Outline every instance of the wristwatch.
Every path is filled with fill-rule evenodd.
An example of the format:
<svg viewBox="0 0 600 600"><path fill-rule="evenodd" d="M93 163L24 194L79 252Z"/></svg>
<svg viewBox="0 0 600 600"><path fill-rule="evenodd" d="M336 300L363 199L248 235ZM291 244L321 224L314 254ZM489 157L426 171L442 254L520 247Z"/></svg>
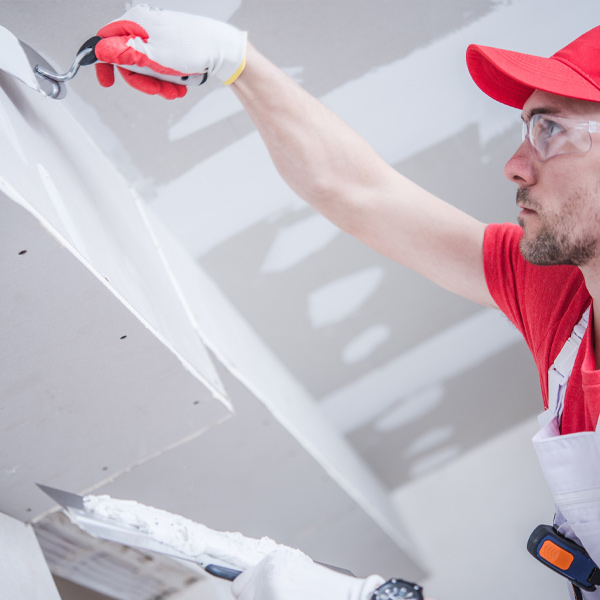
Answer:
<svg viewBox="0 0 600 600"><path fill-rule="evenodd" d="M376 589L371 597L371 600L394 600L398 599L413 600L423 600L422 587L414 583L403 580L402 579L392 578L384 583Z"/></svg>

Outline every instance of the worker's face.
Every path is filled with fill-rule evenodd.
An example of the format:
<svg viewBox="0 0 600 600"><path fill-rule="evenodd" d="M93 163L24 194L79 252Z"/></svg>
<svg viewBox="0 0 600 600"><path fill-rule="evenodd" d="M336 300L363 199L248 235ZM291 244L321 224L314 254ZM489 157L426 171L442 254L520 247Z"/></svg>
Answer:
<svg viewBox="0 0 600 600"><path fill-rule="evenodd" d="M526 138L505 166L504 173L508 179L518 184L517 203L521 209L518 220L524 232L520 248L525 259L534 264L546 265L557 264L587 265L595 259L600 260L600 133L591 133L592 145L589 151L582 153L559 154L544 161ZM600 120L600 104L570 99L543 92L537 91L527 101L523 110L523 119L527 122L536 111L543 111L555 116L574 118L579 121Z"/></svg>

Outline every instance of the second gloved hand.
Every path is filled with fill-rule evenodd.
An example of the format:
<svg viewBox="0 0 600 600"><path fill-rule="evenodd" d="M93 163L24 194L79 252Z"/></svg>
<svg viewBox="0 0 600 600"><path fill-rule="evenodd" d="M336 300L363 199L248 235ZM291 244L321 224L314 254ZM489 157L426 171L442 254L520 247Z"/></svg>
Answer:
<svg viewBox="0 0 600 600"><path fill-rule="evenodd" d="M283 547L272 552L255 566L245 571L234 580L231 591L238 600L369 600L373 592L385 580L376 574L363 580L339 573L315 563L299 550Z"/></svg>
<svg viewBox="0 0 600 600"><path fill-rule="evenodd" d="M244 69L247 34L228 24L201 16L160 9L142 3L133 7L117 20L110 23L99 30L98 35L103 38L96 46L95 53L100 63L96 64L97 77L101 85L108 87L114 83L114 65L148 67L157 73L180 76L205 73L230 85ZM130 85L148 94L158 94L169 99L184 96L187 90L185 86L161 80L120 68L121 73Z"/></svg>

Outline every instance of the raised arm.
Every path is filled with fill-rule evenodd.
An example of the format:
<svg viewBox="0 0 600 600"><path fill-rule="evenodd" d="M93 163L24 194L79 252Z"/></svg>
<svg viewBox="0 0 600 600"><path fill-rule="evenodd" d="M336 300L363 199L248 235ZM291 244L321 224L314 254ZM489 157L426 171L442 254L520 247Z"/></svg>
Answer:
<svg viewBox="0 0 600 600"><path fill-rule="evenodd" d="M400 174L386 163L366 141L322 103L310 95L249 45L245 70L232 86L260 133L280 174L296 193L335 224L383 254L411 268L445 288L480 304L495 306L486 285L483 269L482 250L485 225L429 193Z"/></svg>
<svg viewBox="0 0 600 600"><path fill-rule="evenodd" d="M432 195L401 175L381 159L368 143L324 105L305 91L246 42L246 35L229 25L200 17L137 6L127 12L123 19L100 30L99 35L105 37L96 47L98 57L107 63L147 65L156 70L167 68L177 74L206 72L231 85L257 127L280 174L296 193L335 224L383 254L413 269L443 287L480 304L495 306L486 285L483 268L482 250L485 225ZM181 87L157 82L141 75L124 73L127 82L145 91L173 98L185 92ZM106 63L99 71L99 79L105 86L113 81L112 66Z"/></svg>

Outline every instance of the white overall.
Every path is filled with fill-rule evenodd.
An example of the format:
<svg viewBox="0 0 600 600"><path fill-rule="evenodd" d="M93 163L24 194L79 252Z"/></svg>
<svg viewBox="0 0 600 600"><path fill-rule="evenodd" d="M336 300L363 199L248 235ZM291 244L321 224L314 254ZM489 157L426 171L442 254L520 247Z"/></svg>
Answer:
<svg viewBox="0 0 600 600"><path fill-rule="evenodd" d="M549 407L540 417L541 428L533 441L544 475L553 495L556 507L555 524L561 533L581 544L596 563L600 566L600 426L593 432L582 432L560 436L560 427L567 384L574 365L576 356L588 324L590 308L588 308L553 364L548 373ZM596 592L583 592L583 599L600 599L600 586Z"/></svg>

